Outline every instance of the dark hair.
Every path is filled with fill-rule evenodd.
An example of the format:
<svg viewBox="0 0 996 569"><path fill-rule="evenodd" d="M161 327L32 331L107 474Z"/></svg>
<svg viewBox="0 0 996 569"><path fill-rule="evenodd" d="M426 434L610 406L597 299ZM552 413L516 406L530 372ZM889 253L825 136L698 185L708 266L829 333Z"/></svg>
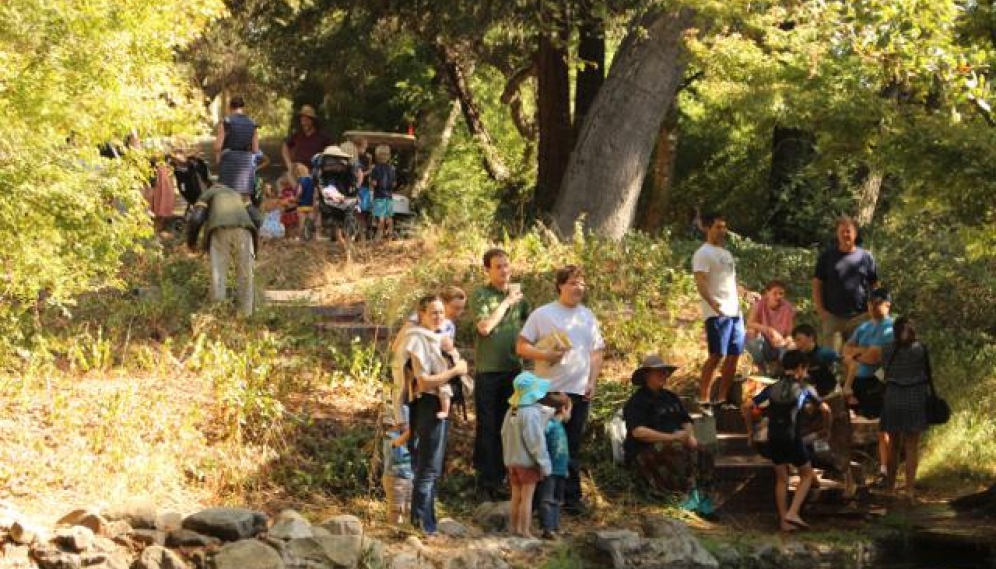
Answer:
<svg viewBox="0 0 996 569"><path fill-rule="evenodd" d="M462 300L466 300L467 296L464 290L455 286L447 286L441 290L438 296L445 304L457 299Z"/></svg>
<svg viewBox="0 0 996 569"><path fill-rule="evenodd" d="M245 102L243 97L239 96L235 96L230 100L229 104L229 108L234 109L245 108Z"/></svg>
<svg viewBox="0 0 996 569"><path fill-rule="evenodd" d="M849 225L857 231L858 227L857 222L851 217L847 215L841 215L836 219L835 228L838 228L843 225Z"/></svg>
<svg viewBox="0 0 996 569"><path fill-rule="evenodd" d="M553 408L558 412L568 405L570 401L569 397L564 392L548 392L545 396L538 401L541 404Z"/></svg>
<svg viewBox="0 0 996 569"><path fill-rule="evenodd" d="M576 265L566 265L555 272L555 289L559 295L561 286L573 277L584 277L584 272L582 268Z"/></svg>
<svg viewBox="0 0 996 569"><path fill-rule="evenodd" d="M913 345L917 340L917 334L914 321L910 318L906 316L901 316L895 320L893 327L894 340L897 348L907 348Z"/></svg>
<svg viewBox="0 0 996 569"><path fill-rule="evenodd" d="M807 365L807 359L804 353L800 350L788 350L781 358L782 368L786 371L790 371L798 369L799 367Z"/></svg>
<svg viewBox="0 0 996 569"><path fill-rule="evenodd" d="M420 297L417 303L417 312L420 314L425 311L429 304L437 301L442 302L442 299L437 295L433 294Z"/></svg>
<svg viewBox="0 0 996 569"><path fill-rule="evenodd" d="M771 279L766 283L764 290L766 292L771 290L774 288L780 288L787 292L788 289L786 285L783 281L776 279Z"/></svg>
<svg viewBox="0 0 996 569"><path fill-rule="evenodd" d="M703 227L707 229L711 227L718 220L725 220L726 219L724 215L720 213L716 212L708 212L700 215L701 222Z"/></svg>
<svg viewBox="0 0 996 569"><path fill-rule="evenodd" d="M508 258L508 253L500 248L492 248L485 252L483 256L483 265L485 269L489 269L491 260L495 257L503 256Z"/></svg>
<svg viewBox="0 0 996 569"><path fill-rule="evenodd" d="M792 330L791 335L793 337L799 334L809 337L814 338L818 335L817 334L815 327L809 324L799 324Z"/></svg>

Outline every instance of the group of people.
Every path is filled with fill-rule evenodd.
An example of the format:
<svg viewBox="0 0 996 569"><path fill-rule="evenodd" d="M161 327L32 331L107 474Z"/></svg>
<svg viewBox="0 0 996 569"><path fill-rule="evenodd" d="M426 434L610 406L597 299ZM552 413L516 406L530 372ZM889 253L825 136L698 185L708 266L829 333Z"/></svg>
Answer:
<svg viewBox="0 0 996 569"><path fill-rule="evenodd" d="M451 287L441 296L431 295L418 301L417 321L403 327L395 344L393 371L395 382L393 441L408 440L408 449L413 452L410 509L412 522L428 534L436 532L435 508L436 481L442 472L449 418L445 401L450 396L439 388L458 380L469 371L465 361L445 357L456 319L468 308L474 320L475 366L473 397L477 413L474 458L478 492L481 500L496 500L508 496L507 482L512 502L511 528L515 533L529 537L534 498L541 511L544 537L556 537L561 509L575 513L581 511L580 456L581 440L602 362L604 344L596 317L583 303L586 286L583 269L572 264L556 271L554 281L557 299L532 311L518 283L511 282L511 264L507 252L493 248L482 256L487 283L474 289L469 296ZM392 518L405 511L406 503L391 492ZM384 457L391 462L401 446L392 441ZM523 359L534 362L534 371L523 371ZM396 476L385 482L385 487L396 487ZM399 435L408 430L410 438Z"/></svg>
<svg viewBox="0 0 996 569"><path fill-rule="evenodd" d="M397 186L397 174L391 162L391 147L380 144L369 154L366 140L361 138L334 144L332 138L320 130L319 115L311 105L303 105L297 114L298 128L282 143L281 156L285 172L272 183L264 180L258 173L271 162L260 150L258 126L245 113L245 101L240 97L233 97L229 104L229 114L218 124L214 145L219 170L218 181L261 207L265 215L259 236L266 238L312 239L320 237L323 230L328 231L330 238L344 246L349 239L370 235L378 238L390 236L393 230L393 194ZM354 226L356 235L351 235Z"/></svg>
<svg viewBox="0 0 996 569"><path fill-rule="evenodd" d="M840 397L859 414L880 420L881 485L894 494L900 459L906 460L906 494L914 497L919 437L927 427L926 406L930 377L929 358L911 319L890 317L891 295L881 286L874 257L857 244L857 224L845 216L837 221L835 245L819 255L813 275L813 300L821 328L795 322L796 312L783 281L770 280L759 296L737 282L734 256L725 248L726 219L708 214L702 217L706 240L693 256L692 267L700 299L708 349L699 384L699 409L709 415L724 407L742 411L753 442L761 442L755 427L762 416L767 422L763 451L776 467L775 499L782 531L809 527L799 512L813 479L814 436L805 436L801 424L817 425L815 439L825 441L835 417L825 399ZM468 374L467 362L445 356L452 350L456 321L469 307L475 339L475 371L472 384L476 413L474 464L479 499L504 499L510 487L512 532L529 536L533 503L540 507L543 536L554 537L559 528L559 513L583 511L580 453L583 433L601 369L605 346L595 314L583 304L586 288L583 269L569 265L554 272L555 300L532 311L518 284L512 282L510 256L503 250L491 249L482 258L488 282L467 295L451 286L444 295L422 298L413 322L401 332L394 348L394 426L385 459L404 451L412 453L411 498L396 500L391 516L398 521L410 510L411 521L428 534L435 533L436 480L442 474L449 419L447 385ZM695 435L692 417L681 398L666 386L677 367L651 354L630 377L636 390L624 406L626 462L655 490L688 492L683 506L708 517L716 510L711 493L712 457ZM749 351L758 371L775 378L764 389L737 402L729 394L742 352ZM799 470L800 481L791 503L787 497L791 467ZM396 487L396 478L388 467L384 485ZM746 318L740 309L741 298L751 302Z"/></svg>

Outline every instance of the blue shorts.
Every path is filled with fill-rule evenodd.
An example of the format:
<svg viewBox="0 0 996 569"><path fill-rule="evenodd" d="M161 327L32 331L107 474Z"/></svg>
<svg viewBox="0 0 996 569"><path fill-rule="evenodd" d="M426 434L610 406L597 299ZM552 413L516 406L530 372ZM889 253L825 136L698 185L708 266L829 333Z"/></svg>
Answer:
<svg viewBox="0 0 996 569"><path fill-rule="evenodd" d="M705 327L707 335L708 351L710 355L739 355L743 353L745 342L745 330L742 316L729 317L724 316L706 318Z"/></svg>
<svg viewBox="0 0 996 569"><path fill-rule="evenodd" d="M373 205L373 216L378 219L393 217L393 198L387 198L385 199L375 199Z"/></svg>

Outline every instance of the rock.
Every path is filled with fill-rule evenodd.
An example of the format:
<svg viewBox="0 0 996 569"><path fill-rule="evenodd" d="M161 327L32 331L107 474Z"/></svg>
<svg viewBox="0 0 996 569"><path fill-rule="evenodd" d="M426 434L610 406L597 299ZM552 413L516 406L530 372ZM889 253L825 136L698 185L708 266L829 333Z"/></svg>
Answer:
<svg viewBox="0 0 996 569"><path fill-rule="evenodd" d="M644 538L629 530L607 530L595 532L595 544L598 549L610 554L614 569L718 569L720 563L698 541L683 523L664 518L656 521L654 535L663 532L666 526L670 528L672 533L656 537Z"/></svg>
<svg viewBox="0 0 996 569"><path fill-rule="evenodd" d="M471 530L466 526L450 518L443 518L437 522L437 529L440 534L450 537L457 538L465 538L471 536Z"/></svg>
<svg viewBox="0 0 996 569"><path fill-rule="evenodd" d="M65 552L51 545L45 544L33 549L31 555L39 569L79 569L83 566L79 555L73 553Z"/></svg>
<svg viewBox="0 0 996 569"><path fill-rule="evenodd" d="M93 531L86 527L77 525L67 528L63 528L56 530L54 537L54 541L64 549L73 552L81 552L87 550L93 545L95 536Z"/></svg>
<svg viewBox="0 0 996 569"><path fill-rule="evenodd" d="M182 528L183 516L181 513L170 511L158 513L155 519L155 529L156 529L168 532L181 529Z"/></svg>
<svg viewBox="0 0 996 569"><path fill-rule="evenodd" d="M126 552L120 551L103 554L105 558L102 563L88 563L88 561L93 561L95 558L88 558L84 556L82 559L85 569L130 569L132 564L131 558Z"/></svg>
<svg viewBox="0 0 996 569"><path fill-rule="evenodd" d="M712 552L722 569L739 569L742 564L742 558L738 549L732 545L723 543Z"/></svg>
<svg viewBox="0 0 996 569"><path fill-rule="evenodd" d="M504 560L497 552L486 549L471 548L461 550L451 556L447 556L442 565L442 569L508 569L509 565Z"/></svg>
<svg viewBox="0 0 996 569"><path fill-rule="evenodd" d="M321 566L329 566L339 569L352 569L358 565L366 546L362 537L353 535L334 535L329 537L319 538L303 538L291 540L287 543L286 553L291 559L312 563Z"/></svg>
<svg viewBox="0 0 996 569"><path fill-rule="evenodd" d="M133 528L126 522L122 520L118 520L114 521L109 521L103 528L101 534L106 537L114 539L131 533Z"/></svg>
<svg viewBox="0 0 996 569"><path fill-rule="evenodd" d="M510 501L502 502L485 502L476 508L473 517L475 523L486 531L493 532L499 532L507 530L510 511Z"/></svg>
<svg viewBox="0 0 996 569"><path fill-rule="evenodd" d="M312 533L312 537L327 537L333 535L329 530L321 526L312 526L311 529Z"/></svg>
<svg viewBox="0 0 996 569"><path fill-rule="evenodd" d="M132 527L138 529L155 529L157 513L156 507L151 501L144 499L135 499L120 505L115 506L104 512L104 517L110 521L121 520L125 521Z"/></svg>
<svg viewBox="0 0 996 569"><path fill-rule="evenodd" d="M300 514L293 510L285 510L276 516L275 521L268 533L271 537L278 539L287 540L314 537L314 533L310 523Z"/></svg>
<svg viewBox="0 0 996 569"><path fill-rule="evenodd" d="M148 546L157 546L164 547L166 543L167 533L159 530L145 529L137 529L131 531L128 535L137 543Z"/></svg>
<svg viewBox="0 0 996 569"><path fill-rule="evenodd" d="M187 565L173 552L163 547L157 545L153 545L146 548L132 565L131 569L187 569Z"/></svg>
<svg viewBox="0 0 996 569"><path fill-rule="evenodd" d="M97 510L89 508L78 508L66 514L56 521L56 526L66 526L81 525L80 523L85 517L100 514Z"/></svg>
<svg viewBox="0 0 996 569"><path fill-rule="evenodd" d="M182 529L177 529L167 533L165 541L167 547L173 548L188 547L206 547L219 544L220 540L216 537L208 536L190 530Z"/></svg>
<svg viewBox="0 0 996 569"><path fill-rule="evenodd" d="M14 543L24 545L30 545L36 541L40 542L47 541L47 535L44 528L23 520L17 520L11 526L8 532L8 536Z"/></svg>
<svg viewBox="0 0 996 569"><path fill-rule="evenodd" d="M213 568L218 569L283 569L285 565L279 554L272 548L255 539L247 539L227 544L217 551L213 557Z"/></svg>
<svg viewBox="0 0 996 569"><path fill-rule="evenodd" d="M227 508L220 507L203 510L184 519L181 528L216 537L226 541L236 541L253 537L266 530L267 518L263 513L243 508Z"/></svg>
<svg viewBox="0 0 996 569"><path fill-rule="evenodd" d="M401 552L393 557L387 565L388 569L435 569L433 564L423 556L415 552Z"/></svg>
<svg viewBox="0 0 996 569"><path fill-rule="evenodd" d="M3 566L13 566L26 565L29 563L30 549L28 545L19 545L12 543L6 543L3 547Z"/></svg>
<svg viewBox="0 0 996 569"><path fill-rule="evenodd" d="M363 528L362 523L356 516L348 515L337 515L321 523L320 526L328 530L334 536L358 536L363 534Z"/></svg>

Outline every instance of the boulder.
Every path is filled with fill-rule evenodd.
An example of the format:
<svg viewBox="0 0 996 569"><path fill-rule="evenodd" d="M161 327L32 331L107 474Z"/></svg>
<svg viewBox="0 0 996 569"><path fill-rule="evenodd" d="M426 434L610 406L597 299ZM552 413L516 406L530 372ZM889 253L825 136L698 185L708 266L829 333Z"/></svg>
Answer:
<svg viewBox="0 0 996 569"><path fill-rule="evenodd" d="M466 526L450 518L443 518L437 522L437 531L441 534L449 537L458 538L465 538L471 536L471 530Z"/></svg>
<svg viewBox="0 0 996 569"><path fill-rule="evenodd" d="M7 543L3 545L3 566L29 566L30 548L26 545L19 545L12 543Z"/></svg>
<svg viewBox="0 0 996 569"><path fill-rule="evenodd" d="M138 529L155 529L157 510L155 504L148 500L144 499L136 499L125 503L111 507L104 512L104 517L109 520L122 520L128 523L132 527Z"/></svg>
<svg viewBox="0 0 996 569"><path fill-rule="evenodd" d="M502 502L484 502L476 508L473 517L475 523L486 531L493 532L499 532L507 530L510 513L510 501Z"/></svg>
<svg viewBox="0 0 996 569"><path fill-rule="evenodd" d="M30 545L36 541L40 542L47 541L47 533L44 528L23 520L16 520L10 527L8 531L8 536L14 543L24 545Z"/></svg>
<svg viewBox="0 0 996 569"><path fill-rule="evenodd" d="M127 535L136 543L147 546L158 546L163 547L166 543L167 533L163 531L150 529L134 529Z"/></svg>
<svg viewBox="0 0 996 569"><path fill-rule="evenodd" d="M126 535L132 532L133 528L126 522L122 520L118 520L114 521L109 521L102 529L101 535L113 539Z"/></svg>
<svg viewBox="0 0 996 569"><path fill-rule="evenodd" d="M67 528L61 528L55 531L54 541L65 550L73 552L82 552L88 549L93 545L95 537L94 532L87 527L78 525Z"/></svg>
<svg viewBox="0 0 996 569"><path fill-rule="evenodd" d="M428 559L416 552L406 551L398 554L391 558L390 562L386 565L388 569L435 569L435 566Z"/></svg>
<svg viewBox="0 0 996 569"><path fill-rule="evenodd" d="M169 532L170 531L182 529L183 516L181 513L172 511L168 511L158 513L155 519L155 529Z"/></svg>
<svg viewBox="0 0 996 569"><path fill-rule="evenodd" d="M56 523L57 526L66 526L81 525L81 521L88 516L96 516L100 514L96 509L88 508L78 508L61 517Z"/></svg>
<svg viewBox="0 0 996 569"><path fill-rule="evenodd" d="M187 569L187 565L173 552L163 547L156 545L146 547L132 565L131 569Z"/></svg>
<svg viewBox="0 0 996 569"><path fill-rule="evenodd" d="M212 559L214 569L283 569L285 565L280 555L274 549L255 539L246 539L227 544L215 553Z"/></svg>
<svg viewBox="0 0 996 569"><path fill-rule="evenodd" d="M509 565L504 560L498 552L488 549L471 548L460 550L453 555L447 556L442 565L442 569L508 569Z"/></svg>
<svg viewBox="0 0 996 569"><path fill-rule="evenodd" d="M35 548L32 552L32 556L39 569L80 569L83 567L81 557L77 554L62 551L55 547L46 545L41 547Z"/></svg>
<svg viewBox="0 0 996 569"><path fill-rule="evenodd" d="M228 541L236 541L253 537L266 530L267 519L264 513L243 508L233 508L217 507L203 510L188 517L182 522L182 528Z"/></svg>
<svg viewBox="0 0 996 569"><path fill-rule="evenodd" d="M606 530L595 532L595 544L598 549L610 555L614 569L718 569L719 563L698 541L683 523L665 518L659 518L652 533L657 537L643 538L635 532L627 530Z"/></svg>
<svg viewBox="0 0 996 569"><path fill-rule="evenodd" d="M352 569L357 567L365 549L364 539L360 536L350 535L334 535L329 537L317 538L301 538L288 541L285 552L288 557L303 565L313 564L319 566L337 569Z"/></svg>
<svg viewBox="0 0 996 569"><path fill-rule="evenodd" d="M165 542L167 547L173 548L188 547L206 547L219 544L220 540L216 537L208 536L190 530L182 529L177 529L167 533Z"/></svg>
<svg viewBox="0 0 996 569"><path fill-rule="evenodd" d="M320 526L326 529L334 536L358 536L363 534L363 526L361 521L355 516L346 514L335 516L321 523Z"/></svg>
<svg viewBox="0 0 996 569"><path fill-rule="evenodd" d="M273 526L269 530L268 535L276 539L287 540L314 537L315 535L310 523L300 514L293 510L285 510L276 516Z"/></svg>

